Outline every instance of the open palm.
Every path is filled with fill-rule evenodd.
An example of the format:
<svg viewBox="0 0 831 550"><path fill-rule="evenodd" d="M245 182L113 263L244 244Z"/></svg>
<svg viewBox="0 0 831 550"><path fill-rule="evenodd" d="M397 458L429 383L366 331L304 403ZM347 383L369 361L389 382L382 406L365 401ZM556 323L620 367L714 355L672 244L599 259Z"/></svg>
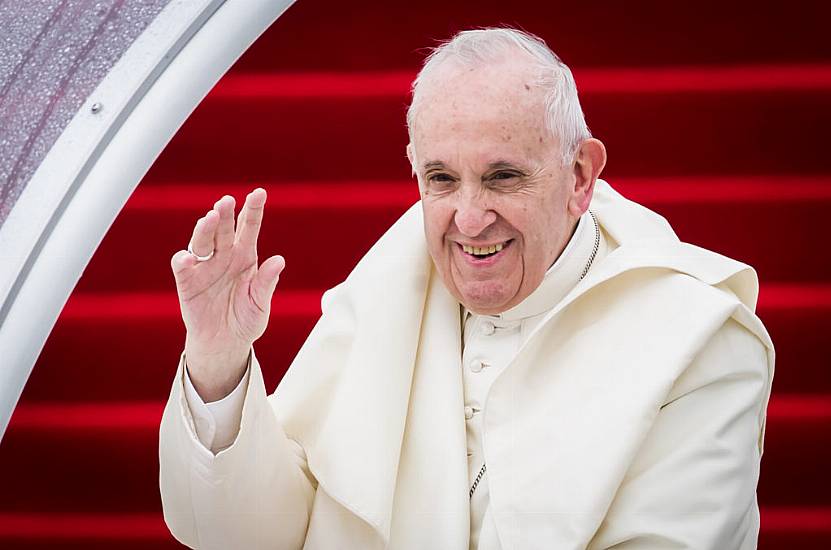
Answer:
<svg viewBox="0 0 831 550"><path fill-rule="evenodd" d="M260 230L266 198L266 190L256 189L247 196L236 223L234 219L235 201L231 196L223 196L206 215L196 222L191 243L192 254L185 250L178 251L171 260L182 315L187 331L185 350L189 374L200 395L207 400L219 399L231 391L243 375L250 347L264 332L269 318L271 298L285 263L281 256L272 256L258 266L257 239ZM194 254L210 258L201 262Z"/></svg>

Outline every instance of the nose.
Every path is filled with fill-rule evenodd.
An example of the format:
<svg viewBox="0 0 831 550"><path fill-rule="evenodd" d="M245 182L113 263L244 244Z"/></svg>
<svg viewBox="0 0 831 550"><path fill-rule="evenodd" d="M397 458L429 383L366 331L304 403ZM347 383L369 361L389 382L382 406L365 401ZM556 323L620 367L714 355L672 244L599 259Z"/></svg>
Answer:
<svg viewBox="0 0 831 550"><path fill-rule="evenodd" d="M459 198L454 218L455 223L460 232L464 235L470 237L475 237L481 234L485 229L496 221L497 217L496 213L488 208L482 199L478 194L473 196L468 195Z"/></svg>

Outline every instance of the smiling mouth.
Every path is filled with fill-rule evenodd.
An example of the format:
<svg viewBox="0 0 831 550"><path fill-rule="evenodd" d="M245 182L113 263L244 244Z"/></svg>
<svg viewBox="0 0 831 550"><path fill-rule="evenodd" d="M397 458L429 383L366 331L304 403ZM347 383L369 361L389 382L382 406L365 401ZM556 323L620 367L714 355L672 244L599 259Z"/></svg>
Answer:
<svg viewBox="0 0 831 550"><path fill-rule="evenodd" d="M512 244L513 239L506 240L507 241L493 245L479 247L459 244L460 247L465 254L476 260L481 260L494 256Z"/></svg>

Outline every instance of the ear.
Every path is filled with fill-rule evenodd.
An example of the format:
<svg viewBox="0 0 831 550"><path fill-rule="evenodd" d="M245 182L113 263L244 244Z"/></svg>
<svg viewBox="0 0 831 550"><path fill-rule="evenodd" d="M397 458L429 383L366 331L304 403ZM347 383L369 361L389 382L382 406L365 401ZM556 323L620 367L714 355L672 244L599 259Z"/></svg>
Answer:
<svg viewBox="0 0 831 550"><path fill-rule="evenodd" d="M569 210L576 218L582 215L589 207L593 194L595 183L606 164L607 156L604 144L596 138L589 138L581 143L575 155L573 168L575 177L571 200L569 202Z"/></svg>
<svg viewBox="0 0 831 550"><path fill-rule="evenodd" d="M423 193L422 183L416 168L417 162L414 151L413 143L409 143L406 148L406 154L411 166L411 175L416 178L420 194Z"/></svg>
<svg viewBox="0 0 831 550"><path fill-rule="evenodd" d="M415 163L415 159L412 142L407 144L406 149L406 155L410 163L412 175L416 175Z"/></svg>

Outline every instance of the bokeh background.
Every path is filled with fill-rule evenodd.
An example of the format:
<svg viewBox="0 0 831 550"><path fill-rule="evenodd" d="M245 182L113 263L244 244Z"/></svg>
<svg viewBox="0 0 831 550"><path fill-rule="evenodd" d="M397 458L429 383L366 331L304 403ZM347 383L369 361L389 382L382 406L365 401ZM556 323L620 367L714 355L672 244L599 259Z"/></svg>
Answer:
<svg viewBox="0 0 831 550"><path fill-rule="evenodd" d="M318 316L320 294L343 279L366 250L417 197L404 151L407 140L404 118L411 81L428 47L464 28L508 24L539 34L574 70L589 125L610 151L604 178L625 195L667 216L682 239L754 265L762 283L758 310L777 347L777 367L758 494L762 513L760 549L831 548L831 362L826 345L831 335L831 259L825 247L831 202L831 159L826 132L831 125L831 48L827 25L831 11L819 2L662 2L645 0L580 2L427 1L417 2L300 0L258 40L197 109L145 177L101 244L54 328L0 446L0 547L19 549L178 548L163 524L158 488L158 425L184 339L169 263L170 255L187 244L194 221L226 192L240 199L256 185L270 191L260 246L262 256L281 252L287 259L267 333L256 345L270 389L277 383Z"/></svg>

